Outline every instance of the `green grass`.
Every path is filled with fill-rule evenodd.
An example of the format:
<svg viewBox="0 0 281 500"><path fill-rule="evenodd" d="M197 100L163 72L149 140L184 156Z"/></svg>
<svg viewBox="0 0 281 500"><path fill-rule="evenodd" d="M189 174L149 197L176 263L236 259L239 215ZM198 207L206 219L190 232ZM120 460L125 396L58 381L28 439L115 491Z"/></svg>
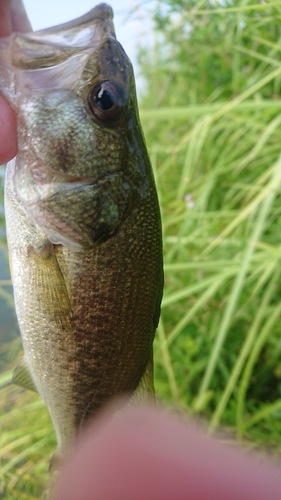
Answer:
<svg viewBox="0 0 281 500"><path fill-rule="evenodd" d="M280 375L277 367L280 362L279 318L281 313L279 276L280 270L280 201L281 159L278 144L280 133L280 116L263 107L260 113L257 102L253 116L249 115L249 110L238 105L217 118L217 109L199 117L183 133L179 132L176 145L166 148L167 139L152 145L152 157L157 174L157 183L162 203L165 265L165 291L162 310L162 320L156 341L156 387L161 398L181 404L190 412L202 414L209 419L212 430L221 424L232 427L240 437L251 439L251 431L256 432L255 426L263 420L276 420L274 427L279 424L278 412L273 404L277 404L280 396ZM143 112L143 124L148 120L152 131L152 117ZM167 119L166 130L168 135L170 125ZM260 418L254 418L253 413L259 412ZM158 124L154 117L154 125L157 130Z"/></svg>
<svg viewBox="0 0 281 500"><path fill-rule="evenodd" d="M1 430L0 441L0 498L7 500L34 499L41 498L49 478L48 469L48 462L56 446L56 442L51 422L43 401L34 393L20 389L10 384L12 369L0 374L0 426Z"/></svg>
<svg viewBox="0 0 281 500"><path fill-rule="evenodd" d="M140 114L154 171L162 210L165 274L165 287L161 320L155 340L155 383L158 399L207 421L211 433L222 426L236 439L253 448L263 449L272 454L281 455L281 279L281 141L280 93L281 7L279 2L258 3L241 1L225 2L226 8L212 9L209 2L169 0L158 2L158 10L153 13L157 29L152 50L140 49L141 66L149 84L147 92L142 96ZM0 383L1 419L0 469L3 499L39 498L47 478L48 461L55 447L55 439L46 408L37 396L6 384L10 374L3 371ZM188 34L182 28L188 21L192 29ZM14 353L18 352L18 346L13 343Z"/></svg>

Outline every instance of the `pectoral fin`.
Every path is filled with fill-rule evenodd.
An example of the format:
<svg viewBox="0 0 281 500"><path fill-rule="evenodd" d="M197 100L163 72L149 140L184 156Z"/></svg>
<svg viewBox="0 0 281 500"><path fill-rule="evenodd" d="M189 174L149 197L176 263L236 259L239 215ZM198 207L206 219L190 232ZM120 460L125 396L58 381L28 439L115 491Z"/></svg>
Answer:
<svg viewBox="0 0 281 500"><path fill-rule="evenodd" d="M50 318L50 321L54 320L59 324L62 329L67 330L71 329L71 323L73 315L71 305L66 286L65 281L57 260L53 244L47 243L40 251L36 251L33 247L29 247L29 262L32 267L32 273L31 277L30 288L37 290L38 307L44 316Z"/></svg>
<svg viewBox="0 0 281 500"><path fill-rule="evenodd" d="M30 372L25 356L23 356L18 364L14 370L12 380L13 383L20 386L33 391L38 392Z"/></svg>
<svg viewBox="0 0 281 500"><path fill-rule="evenodd" d="M52 456L50 462L49 467L49 471L52 472L58 471L62 458L61 453L58 451L60 450L56 450Z"/></svg>
<svg viewBox="0 0 281 500"><path fill-rule="evenodd" d="M142 403L155 403L154 377L153 370L153 352L151 354L142 377L137 388L131 397L129 401L129 407L137 406Z"/></svg>

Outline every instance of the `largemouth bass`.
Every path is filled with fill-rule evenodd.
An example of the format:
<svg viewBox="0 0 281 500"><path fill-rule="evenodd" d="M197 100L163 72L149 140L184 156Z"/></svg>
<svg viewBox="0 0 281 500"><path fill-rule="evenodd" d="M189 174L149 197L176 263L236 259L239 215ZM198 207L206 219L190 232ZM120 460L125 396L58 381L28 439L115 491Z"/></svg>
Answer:
<svg viewBox="0 0 281 500"><path fill-rule="evenodd" d="M14 375L15 382L38 391L45 401L55 428L59 451L64 451L89 419L120 395L127 394L130 401L140 400L153 393L152 344L159 317L163 283L161 229L159 206L152 172L139 121L132 64L115 37L112 8L105 4L100 4L80 19L53 28L27 34L14 34L0 41L1 68L0 81L1 91L18 113L18 156L7 166L5 204L7 232L16 310L22 336L25 355Z"/></svg>

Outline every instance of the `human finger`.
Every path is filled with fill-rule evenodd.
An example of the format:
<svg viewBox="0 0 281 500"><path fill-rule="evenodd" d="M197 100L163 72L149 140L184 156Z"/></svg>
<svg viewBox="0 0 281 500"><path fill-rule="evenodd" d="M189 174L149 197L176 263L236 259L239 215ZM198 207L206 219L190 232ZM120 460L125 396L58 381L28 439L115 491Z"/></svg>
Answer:
<svg viewBox="0 0 281 500"><path fill-rule="evenodd" d="M0 97L0 164L5 163L13 158L17 153L17 120L15 111L11 107L1 94Z"/></svg>
<svg viewBox="0 0 281 500"><path fill-rule="evenodd" d="M25 32L33 30L29 21L22 0L0 0L0 36L8 36L14 31Z"/></svg>
<svg viewBox="0 0 281 500"><path fill-rule="evenodd" d="M23 0L11 0L10 10L12 29L12 31L17 32L27 32L32 31L32 27L27 15L24 5L22 1Z"/></svg>
<svg viewBox="0 0 281 500"><path fill-rule="evenodd" d="M5 163L13 158L17 153L17 121L15 112L2 95L0 95L0 164ZM29 31L32 29L23 4L21 0L0 0L0 36L6 36L10 35L12 31L18 31L22 32Z"/></svg>
<svg viewBox="0 0 281 500"><path fill-rule="evenodd" d="M115 418L103 420L85 434L77 449L66 465L58 484L55 500L153 500L246 500L281 500L281 491L280 467L273 464L260 463L252 457L247 457L244 452L231 448L205 435L193 424L187 424L163 413L145 409L120 412Z"/></svg>

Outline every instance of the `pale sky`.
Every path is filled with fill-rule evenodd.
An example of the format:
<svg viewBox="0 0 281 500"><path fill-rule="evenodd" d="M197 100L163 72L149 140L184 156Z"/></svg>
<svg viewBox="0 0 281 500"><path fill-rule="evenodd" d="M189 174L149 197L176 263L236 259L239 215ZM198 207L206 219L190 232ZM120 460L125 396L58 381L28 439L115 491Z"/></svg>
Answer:
<svg viewBox="0 0 281 500"><path fill-rule="evenodd" d="M114 21L117 38L122 45L132 62L134 67L138 88L142 88L142 83L138 77L138 73L136 65L136 43L141 39L143 44L149 44L151 39L151 34L152 26L147 11L153 7L153 0L142 2L142 7L141 5L133 15L132 11L141 1L136 2L128 0L112 0L108 2L114 10ZM24 0L25 7L34 30L38 30L63 23L76 18L84 14L96 5L101 2L93 0L50 0L46 1L30 0Z"/></svg>

